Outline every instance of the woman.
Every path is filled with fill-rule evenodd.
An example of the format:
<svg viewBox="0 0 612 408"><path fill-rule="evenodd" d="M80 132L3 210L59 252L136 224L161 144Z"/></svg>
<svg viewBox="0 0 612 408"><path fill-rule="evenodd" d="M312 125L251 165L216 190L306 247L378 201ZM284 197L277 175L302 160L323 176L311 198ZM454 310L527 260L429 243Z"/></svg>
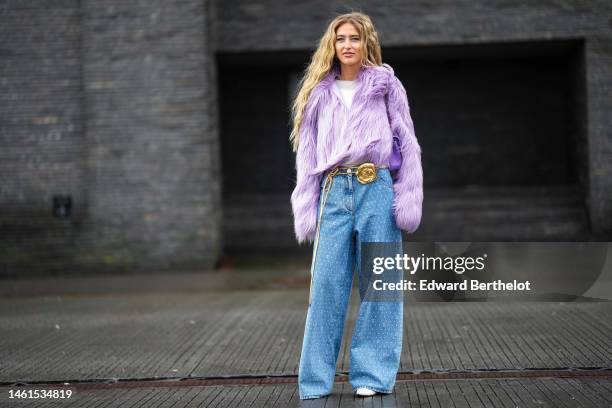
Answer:
<svg viewBox="0 0 612 408"><path fill-rule="evenodd" d="M296 156L297 182L291 197L296 239L299 243L314 242L309 305L301 354L298 380L300 399L318 398L331 394L352 281L353 267L358 266L360 283L364 277L359 264L363 242L389 242L402 244L401 230L413 233L420 225L423 195L422 186L421 149L415 136L405 89L388 64L383 64L378 36L369 16L354 12L336 17L328 26L299 85L299 91L292 105L293 129L290 136ZM351 343L349 380L359 395L368 396L377 393L391 393L395 383L402 345L403 301L365 301L361 298L359 313Z"/></svg>

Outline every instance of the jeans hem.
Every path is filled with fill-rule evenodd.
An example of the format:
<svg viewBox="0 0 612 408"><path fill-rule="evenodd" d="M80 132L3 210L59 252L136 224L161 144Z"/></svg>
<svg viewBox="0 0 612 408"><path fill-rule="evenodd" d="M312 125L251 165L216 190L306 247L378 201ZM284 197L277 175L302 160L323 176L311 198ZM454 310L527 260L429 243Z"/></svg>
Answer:
<svg viewBox="0 0 612 408"><path fill-rule="evenodd" d="M365 385L354 385L352 386L356 389L360 388L364 388L380 393L387 394L391 394L393 391L393 389L389 390L383 390L378 388Z"/></svg>
<svg viewBox="0 0 612 408"><path fill-rule="evenodd" d="M323 395L314 395L300 396L301 401L302 400L311 399L321 398L329 396L331 394L325 394Z"/></svg>

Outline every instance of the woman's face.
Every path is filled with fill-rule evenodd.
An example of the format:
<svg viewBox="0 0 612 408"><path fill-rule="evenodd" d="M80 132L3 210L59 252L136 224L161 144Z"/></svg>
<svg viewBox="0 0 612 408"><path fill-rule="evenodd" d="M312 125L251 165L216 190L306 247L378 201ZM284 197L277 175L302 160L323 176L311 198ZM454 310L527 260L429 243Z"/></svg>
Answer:
<svg viewBox="0 0 612 408"><path fill-rule="evenodd" d="M345 23L338 27L336 33L335 46L336 56L341 63L345 65L361 64L361 38L356 28L351 23Z"/></svg>

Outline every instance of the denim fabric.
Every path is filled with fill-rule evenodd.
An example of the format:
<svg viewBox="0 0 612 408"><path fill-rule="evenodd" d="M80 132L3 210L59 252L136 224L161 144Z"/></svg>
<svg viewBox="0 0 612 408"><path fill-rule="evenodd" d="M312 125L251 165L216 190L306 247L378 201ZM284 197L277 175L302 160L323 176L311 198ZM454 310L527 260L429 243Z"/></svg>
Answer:
<svg viewBox="0 0 612 408"><path fill-rule="evenodd" d="M361 184L354 174L339 174L334 176L321 214L321 205L325 194L324 189L327 177L322 178L318 212L320 216L319 233L314 245L313 252L310 298L301 353L298 380L300 399L318 398L331 395L355 266L361 283L363 274L360 267L361 242L399 242L401 247L402 236L393 216L392 205L394 196L392 176L388 168L378 169L377 179L367 184ZM399 365L402 343L403 317L403 301L364 301L362 296L359 311L351 342L349 382L354 388L363 387L383 393L392 393Z"/></svg>

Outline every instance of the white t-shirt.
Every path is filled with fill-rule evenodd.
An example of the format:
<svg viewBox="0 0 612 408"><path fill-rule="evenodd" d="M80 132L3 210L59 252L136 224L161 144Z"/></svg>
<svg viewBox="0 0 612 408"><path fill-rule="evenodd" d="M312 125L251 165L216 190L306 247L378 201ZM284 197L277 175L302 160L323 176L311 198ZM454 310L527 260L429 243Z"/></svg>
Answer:
<svg viewBox="0 0 612 408"><path fill-rule="evenodd" d="M343 80L335 79L335 84L340 93L340 94L345 105L350 109L356 89L357 84L357 80ZM342 134L344 134L347 124L345 119L341 130ZM343 162L342 165L351 166L357 165L358 163Z"/></svg>
<svg viewBox="0 0 612 408"><path fill-rule="evenodd" d="M346 106L350 108L352 103L353 97L355 93L357 84L356 80L343 80L335 79L335 83L339 90L343 100Z"/></svg>

